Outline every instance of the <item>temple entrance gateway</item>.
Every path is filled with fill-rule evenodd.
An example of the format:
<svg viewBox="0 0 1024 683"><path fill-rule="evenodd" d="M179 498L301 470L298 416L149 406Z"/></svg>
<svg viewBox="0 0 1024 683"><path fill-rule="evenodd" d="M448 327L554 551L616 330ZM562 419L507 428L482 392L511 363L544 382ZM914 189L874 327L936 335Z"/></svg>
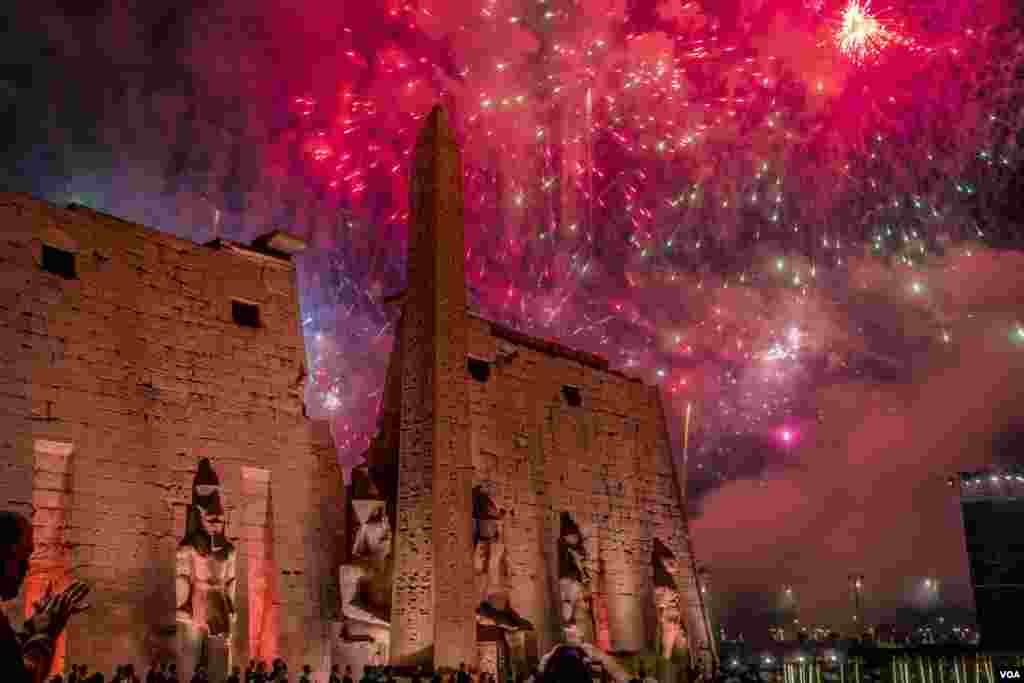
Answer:
<svg viewBox="0 0 1024 683"><path fill-rule="evenodd" d="M686 537L685 503L671 454L665 415L658 390L611 371L607 360L522 334L467 311L461 156L443 109L432 110L416 144L411 196L407 290L387 298L402 305L375 434L347 489L352 549L338 572L341 618L335 651L357 670L385 653L391 666L483 671L501 678L534 672L543 654L564 650L555 663L583 673L628 681L629 675L609 652L619 651L668 660L711 637L700 613Z"/></svg>

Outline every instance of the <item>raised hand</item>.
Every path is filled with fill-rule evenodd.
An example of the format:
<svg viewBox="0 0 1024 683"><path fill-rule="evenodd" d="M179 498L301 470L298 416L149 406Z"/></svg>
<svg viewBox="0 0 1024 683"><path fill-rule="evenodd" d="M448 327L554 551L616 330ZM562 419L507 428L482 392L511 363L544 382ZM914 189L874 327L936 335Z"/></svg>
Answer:
<svg viewBox="0 0 1024 683"><path fill-rule="evenodd" d="M54 595L52 581L47 586L46 590L42 596L37 600L33 602L33 613L25 622L25 628L28 634L31 635L49 632L52 619L52 608L57 596Z"/></svg>
<svg viewBox="0 0 1024 683"><path fill-rule="evenodd" d="M83 612L90 608L90 604L83 602L91 590L86 583L76 580L63 592L59 598L61 602L61 609L65 612L67 617Z"/></svg>
<svg viewBox="0 0 1024 683"><path fill-rule="evenodd" d="M89 594L89 588L84 582L74 581L67 589L58 594L54 594L52 584L49 584L46 591L39 601L34 603L34 613L26 622L26 628L30 634L46 634L55 639L63 631L71 615L77 614L89 608L89 605L84 603L84 598Z"/></svg>

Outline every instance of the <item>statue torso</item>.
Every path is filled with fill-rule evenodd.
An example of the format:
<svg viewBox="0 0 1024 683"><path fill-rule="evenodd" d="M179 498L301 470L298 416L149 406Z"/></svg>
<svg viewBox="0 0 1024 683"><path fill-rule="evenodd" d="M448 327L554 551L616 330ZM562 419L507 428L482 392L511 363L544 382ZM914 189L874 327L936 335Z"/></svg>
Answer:
<svg viewBox="0 0 1024 683"><path fill-rule="evenodd" d="M179 548L179 555L186 555L189 566L191 579L191 595L190 599L193 622L197 627L208 629L211 635L227 634L230 629L230 618L233 612L232 602L229 593L229 584L234 581L234 563L235 549L230 544L205 555L194 547L186 545Z"/></svg>

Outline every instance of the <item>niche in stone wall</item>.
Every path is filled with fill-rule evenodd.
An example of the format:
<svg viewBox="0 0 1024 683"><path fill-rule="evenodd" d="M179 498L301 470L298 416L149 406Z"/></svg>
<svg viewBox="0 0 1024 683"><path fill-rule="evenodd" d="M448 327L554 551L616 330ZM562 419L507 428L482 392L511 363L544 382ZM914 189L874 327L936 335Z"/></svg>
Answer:
<svg viewBox="0 0 1024 683"><path fill-rule="evenodd" d="M572 385L563 385L562 390L562 396L566 404L572 407L580 407L582 404L582 395L579 387Z"/></svg>
<svg viewBox="0 0 1024 683"><path fill-rule="evenodd" d="M50 273L58 275L66 279L77 279L76 257L75 253L44 244L42 247L42 266L44 270Z"/></svg>
<svg viewBox="0 0 1024 683"><path fill-rule="evenodd" d="M43 270L68 279L77 278L77 258L80 250L78 242L65 231L53 223L44 228L39 236L41 241L35 243L34 255L38 266Z"/></svg>
<svg viewBox="0 0 1024 683"><path fill-rule="evenodd" d="M70 552L64 541L70 506L70 469L73 446L69 443L41 440L34 442L33 495L34 514L32 519L35 549L30 561L29 572L25 581L24 595L25 615L29 616L33 608L33 604L41 598L51 583L55 592L65 589L70 565ZM65 638L62 634L57 643L54 665L54 671L62 670L65 650Z"/></svg>
<svg viewBox="0 0 1024 683"><path fill-rule="evenodd" d="M260 310L258 304L239 300L232 300L232 319L237 325L246 327L257 328L261 327L261 321Z"/></svg>
<svg viewBox="0 0 1024 683"><path fill-rule="evenodd" d="M270 661L277 655L279 624L276 581L277 567L274 556L273 515L270 471L262 468L242 467L243 510L243 541L246 564L247 592L246 596L248 611L248 638L250 658Z"/></svg>
<svg viewBox="0 0 1024 683"><path fill-rule="evenodd" d="M484 360L469 356L467 359L467 371L474 380L480 383L487 383L491 372L490 364Z"/></svg>

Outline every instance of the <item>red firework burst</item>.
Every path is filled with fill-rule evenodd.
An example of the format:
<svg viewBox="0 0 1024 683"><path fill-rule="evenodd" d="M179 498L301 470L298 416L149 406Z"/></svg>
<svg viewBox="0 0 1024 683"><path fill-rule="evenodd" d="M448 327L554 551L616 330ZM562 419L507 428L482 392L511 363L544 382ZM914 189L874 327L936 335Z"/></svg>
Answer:
<svg viewBox="0 0 1024 683"><path fill-rule="evenodd" d="M893 40L893 36L870 11L870 1L850 0L843 12L839 27L836 32L836 41L839 49L853 61L861 63L875 57Z"/></svg>

